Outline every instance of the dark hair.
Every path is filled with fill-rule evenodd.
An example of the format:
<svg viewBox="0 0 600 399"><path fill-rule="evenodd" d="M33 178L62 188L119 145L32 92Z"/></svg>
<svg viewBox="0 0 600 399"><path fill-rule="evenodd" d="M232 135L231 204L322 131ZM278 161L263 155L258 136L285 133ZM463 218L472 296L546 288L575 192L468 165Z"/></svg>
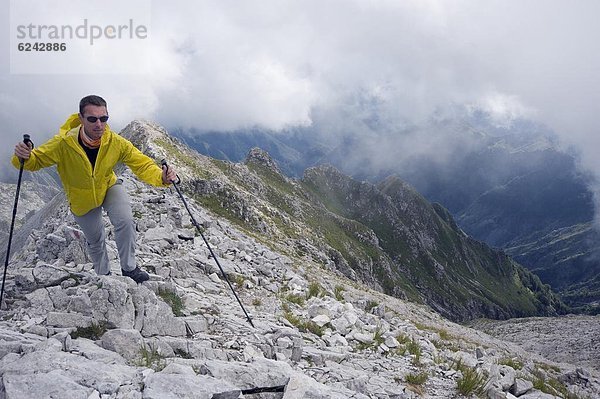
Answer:
<svg viewBox="0 0 600 399"><path fill-rule="evenodd" d="M102 98L100 96L94 95L89 95L85 97L84 97L80 100L79 107L79 112L82 116L84 111L85 106L89 105L102 106L106 107L107 105L106 101Z"/></svg>

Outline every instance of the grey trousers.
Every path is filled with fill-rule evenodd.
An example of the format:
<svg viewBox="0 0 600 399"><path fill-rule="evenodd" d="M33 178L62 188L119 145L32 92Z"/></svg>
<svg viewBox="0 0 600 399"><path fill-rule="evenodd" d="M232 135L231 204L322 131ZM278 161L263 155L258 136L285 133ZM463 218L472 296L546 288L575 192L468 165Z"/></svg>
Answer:
<svg viewBox="0 0 600 399"><path fill-rule="evenodd" d="M135 269L135 227L128 194L119 180L117 183L108 189L104 202L101 206L93 209L82 216L73 215L85 235L88 246L88 252L93 262L95 272L100 275L106 275L111 271L105 242L106 234L102 214L102 208L107 211L108 216L114 228L115 237L122 270L129 271Z"/></svg>

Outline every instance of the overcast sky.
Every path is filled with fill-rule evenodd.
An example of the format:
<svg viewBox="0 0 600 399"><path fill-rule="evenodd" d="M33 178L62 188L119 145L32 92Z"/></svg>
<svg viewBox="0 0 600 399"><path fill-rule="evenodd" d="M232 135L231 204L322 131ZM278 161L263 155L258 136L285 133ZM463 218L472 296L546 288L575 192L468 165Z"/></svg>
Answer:
<svg viewBox="0 0 600 399"><path fill-rule="evenodd" d="M489 110L501 124L521 115L551 126L568 145L574 145L582 154L582 165L600 175L600 159L597 155L600 107L600 46L599 1L501 1L481 0L459 1L393 0L207 1L178 0L146 2L151 13L149 32L152 54L146 59L126 51L106 56L97 53L82 62L81 73L41 75L10 74L9 62L10 15L8 2L1 2L0 15L4 34L1 38L0 95L1 137L6 144L0 151L8 152L25 131L41 142L52 134L70 113L77 112L78 99L93 92L108 99L112 126L118 130L134 118L148 118L169 127L227 130L255 126L277 130L292 126L311 126L317 114L329 134L357 127L354 119L374 110L386 126L420 123L436 111L463 104ZM126 75L87 73L85 65L120 66L137 65L144 73ZM66 7L52 7L43 13L48 21L60 21ZM103 9L118 14L124 10L104 4Z"/></svg>

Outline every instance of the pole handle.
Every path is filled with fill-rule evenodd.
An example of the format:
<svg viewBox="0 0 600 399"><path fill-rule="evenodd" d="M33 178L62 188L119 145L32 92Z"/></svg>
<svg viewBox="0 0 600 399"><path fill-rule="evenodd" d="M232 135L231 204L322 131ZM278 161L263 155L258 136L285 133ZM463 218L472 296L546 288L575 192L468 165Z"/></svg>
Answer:
<svg viewBox="0 0 600 399"><path fill-rule="evenodd" d="M26 144L32 149L34 148L34 143L31 141L30 136L29 134L23 134L23 142Z"/></svg>
<svg viewBox="0 0 600 399"><path fill-rule="evenodd" d="M23 142L31 149L35 148L34 147L34 143L31 141L30 136L29 134L23 134ZM20 164L22 167L24 164L25 160L21 158L19 158Z"/></svg>
<svg viewBox="0 0 600 399"><path fill-rule="evenodd" d="M168 165L166 159L162 159L161 162L161 166L162 168L166 167L168 171ZM177 174L177 180L175 181L171 180L171 183L176 184L180 184L181 182L181 180L179 176Z"/></svg>

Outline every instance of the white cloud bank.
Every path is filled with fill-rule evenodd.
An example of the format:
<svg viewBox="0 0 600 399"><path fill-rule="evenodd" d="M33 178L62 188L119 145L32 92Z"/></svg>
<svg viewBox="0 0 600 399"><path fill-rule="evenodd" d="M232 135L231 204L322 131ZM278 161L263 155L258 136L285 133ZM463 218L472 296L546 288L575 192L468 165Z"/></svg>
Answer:
<svg viewBox="0 0 600 399"><path fill-rule="evenodd" d="M219 130L258 126L276 130L299 125L310 125L317 118L328 134L347 132L365 134L364 120L375 120L384 126L400 128L407 123L419 123L441 109L459 104L476 105L491 112L499 125L522 115L533 118L554 128L566 143L581 151L583 165L600 176L600 160L595 151L599 144L600 82L600 27L595 20L600 13L600 2L589 0L570 2L545 0L507 1L340 0L328 1L205 1L179 0L151 3L152 60L135 59L125 52L108 58L90 57L90 62L134 64L150 73L127 75L72 74L68 75L11 75L4 56L0 71L0 117L3 123L1 138L11 143L28 131L39 142L50 136L69 113L76 112L78 99L93 92L108 99L112 125L118 129L134 118L151 118L164 125ZM8 3L0 5L3 26L9 26ZM0 37L0 52L8 54L9 39ZM57 6L55 19L64 12ZM9 153L11 145L2 150Z"/></svg>

